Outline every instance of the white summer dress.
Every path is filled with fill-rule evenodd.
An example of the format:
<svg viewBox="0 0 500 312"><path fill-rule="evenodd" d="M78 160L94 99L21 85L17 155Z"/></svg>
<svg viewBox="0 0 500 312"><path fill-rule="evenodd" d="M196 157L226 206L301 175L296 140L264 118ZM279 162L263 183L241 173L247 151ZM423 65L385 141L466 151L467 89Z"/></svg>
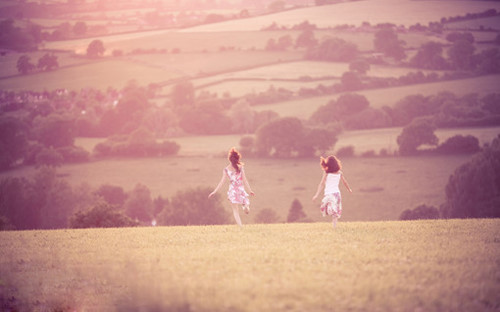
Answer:
<svg viewBox="0 0 500 312"><path fill-rule="evenodd" d="M248 207L250 203L248 196L244 188L242 175L243 169L241 169L239 173L234 170L229 170L225 167L225 171L230 181L229 188L227 193L229 201L234 204L240 204Z"/></svg>
<svg viewBox="0 0 500 312"><path fill-rule="evenodd" d="M324 196L322 200L320 208L323 216L330 215L337 218L341 217L342 212L341 193L340 195L339 185L341 177L341 172L337 173L328 173L326 179L324 192Z"/></svg>

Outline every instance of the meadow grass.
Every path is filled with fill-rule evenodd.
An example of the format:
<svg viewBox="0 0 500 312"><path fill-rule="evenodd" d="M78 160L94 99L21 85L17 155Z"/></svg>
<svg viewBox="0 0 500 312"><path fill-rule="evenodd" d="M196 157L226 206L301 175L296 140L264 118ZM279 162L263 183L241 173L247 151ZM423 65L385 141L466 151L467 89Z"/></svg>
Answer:
<svg viewBox="0 0 500 312"><path fill-rule="evenodd" d="M471 156L412 157L341 158L343 165L343 171L353 191L349 193L341 186L344 211L341 220L350 221L370 221L397 220L404 209L412 209L421 204L438 206L445 202L445 187L450 176L456 168L469 160ZM108 159L86 163L63 165L56 172L76 188L83 183L95 188L105 184L121 186L125 191L130 191L139 183L145 185L150 189L152 197L172 198L177 192L192 188L202 187L215 188L222 175L222 170L228 164L225 152L219 156L209 155L203 156L158 158L150 159ZM247 177L255 194L251 199L251 213L242 215L243 224L254 223L254 219L259 212L266 208L274 210L280 221L285 221L294 198L299 200L307 217L314 221L324 221L319 210L319 199L313 203L312 198L320 181L322 173L318 159L271 159L251 158L243 156L243 160ZM31 177L36 171L31 167L24 167L18 170L13 170L2 173L0 177L17 176ZM230 204L226 201L227 183L219 192L223 200L224 209L230 212Z"/></svg>
<svg viewBox="0 0 500 312"><path fill-rule="evenodd" d="M158 68L118 59L108 59L82 65L62 68L53 71L45 72L41 72L0 80L0 89L5 90L19 91L24 90L37 91L52 90L64 88L70 90L80 91L81 89L90 87L96 89L105 90L109 87L119 88L120 89L126 86L129 81L134 80L141 85L147 85L151 83L156 83L178 78L181 76L172 69Z"/></svg>
<svg viewBox="0 0 500 312"><path fill-rule="evenodd" d="M498 311L500 304L499 263L500 221L496 219L474 219L468 220L399 221L393 222L341 222L334 231L329 223L250 225L241 229L234 225L211 226L173 227L0 232L0 278L2 295L11 299L11 305L30 311L167 311L434 311Z"/></svg>

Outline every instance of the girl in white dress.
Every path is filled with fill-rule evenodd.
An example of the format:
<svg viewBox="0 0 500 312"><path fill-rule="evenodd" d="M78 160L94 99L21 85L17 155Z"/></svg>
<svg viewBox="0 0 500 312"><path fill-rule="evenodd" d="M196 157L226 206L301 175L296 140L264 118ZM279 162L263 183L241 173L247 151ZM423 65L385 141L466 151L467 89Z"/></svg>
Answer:
<svg viewBox="0 0 500 312"><path fill-rule="evenodd" d="M241 219L239 214L238 207L240 204L245 213L249 213L250 209L249 207L250 203L247 192L245 190L245 186L248 188L250 195L255 195L254 194L246 178L243 166L244 164L240 161L241 157L240 153L233 148L228 152L228 159L230 164L223 169L221 180L213 192L208 195L208 198L212 197L224 183L227 178L229 179L229 188L227 193L228 199L232 204L233 214L237 224L241 227L242 225Z"/></svg>
<svg viewBox="0 0 500 312"><path fill-rule="evenodd" d="M335 229L337 221L341 216L342 212L342 207L341 196L339 186L341 180L351 194L352 190L349 186L341 170L342 166L340 161L334 156L328 156L326 159L322 157L320 159L320 164L324 171L322 178L318 186L316 193L311 200L315 201L321 191L324 187L324 196L320 208L323 216L330 215L332 216L332 224Z"/></svg>

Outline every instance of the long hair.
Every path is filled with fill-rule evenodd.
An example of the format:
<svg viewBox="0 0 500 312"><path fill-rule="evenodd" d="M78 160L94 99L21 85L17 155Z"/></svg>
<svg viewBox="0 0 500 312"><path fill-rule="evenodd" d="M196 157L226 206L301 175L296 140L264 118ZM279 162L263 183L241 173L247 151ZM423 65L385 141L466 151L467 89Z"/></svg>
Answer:
<svg viewBox="0 0 500 312"><path fill-rule="evenodd" d="M342 165L340 160L334 156L332 155L326 158L320 157L320 164L323 169L326 173L335 173L342 169Z"/></svg>
<svg viewBox="0 0 500 312"><path fill-rule="evenodd" d="M240 161L241 155L234 147L229 151L228 156L228 160L229 160L236 171L238 174L240 171L240 166L244 164Z"/></svg>

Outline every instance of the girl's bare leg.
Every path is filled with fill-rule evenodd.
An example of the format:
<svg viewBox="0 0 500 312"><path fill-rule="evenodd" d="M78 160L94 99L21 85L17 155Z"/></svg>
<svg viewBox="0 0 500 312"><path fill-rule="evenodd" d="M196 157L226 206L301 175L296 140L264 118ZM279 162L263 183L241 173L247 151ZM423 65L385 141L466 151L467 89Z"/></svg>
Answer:
<svg viewBox="0 0 500 312"><path fill-rule="evenodd" d="M337 219L339 218L334 217L333 216L332 221L333 228L336 228L337 223Z"/></svg>
<svg viewBox="0 0 500 312"><path fill-rule="evenodd" d="M233 214L236 222L241 228L242 226L242 224L238 209L238 204L232 204Z"/></svg>

